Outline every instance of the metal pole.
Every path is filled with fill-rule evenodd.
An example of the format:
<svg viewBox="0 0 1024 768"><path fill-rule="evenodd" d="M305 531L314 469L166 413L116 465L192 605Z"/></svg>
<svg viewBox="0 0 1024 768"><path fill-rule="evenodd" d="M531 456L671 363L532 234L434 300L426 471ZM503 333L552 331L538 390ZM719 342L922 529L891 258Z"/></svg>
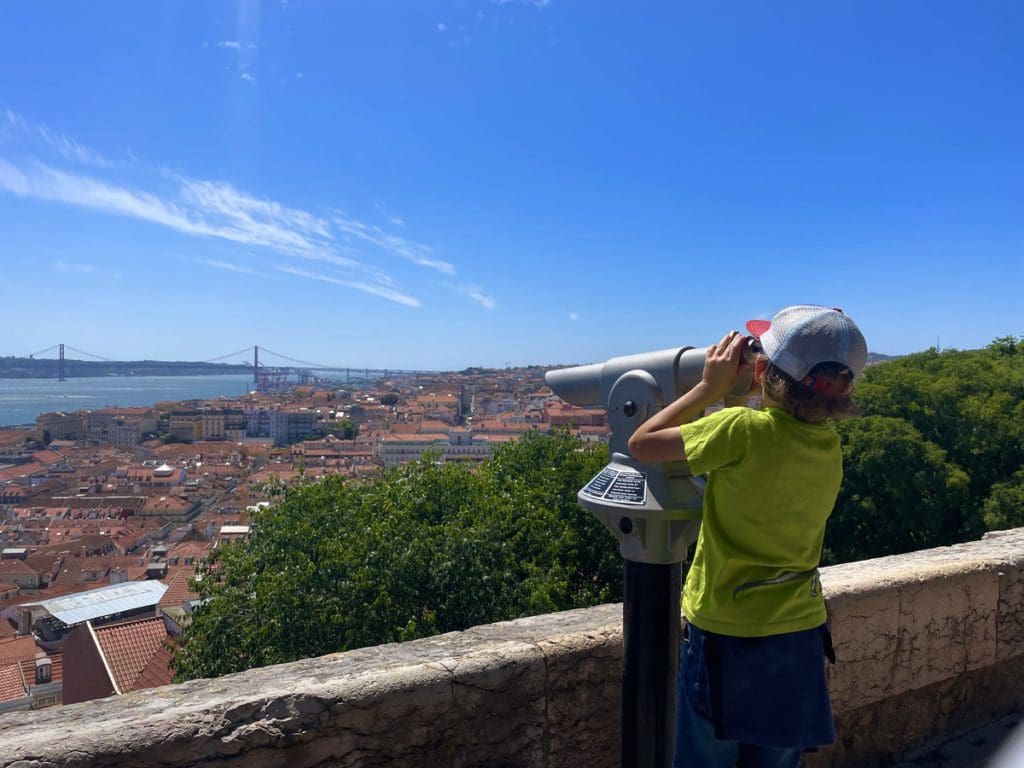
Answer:
<svg viewBox="0 0 1024 768"><path fill-rule="evenodd" d="M621 759L621 768L670 768L673 759L675 742L676 684L679 653L681 564L647 564L626 559L624 569L623 657Z"/></svg>

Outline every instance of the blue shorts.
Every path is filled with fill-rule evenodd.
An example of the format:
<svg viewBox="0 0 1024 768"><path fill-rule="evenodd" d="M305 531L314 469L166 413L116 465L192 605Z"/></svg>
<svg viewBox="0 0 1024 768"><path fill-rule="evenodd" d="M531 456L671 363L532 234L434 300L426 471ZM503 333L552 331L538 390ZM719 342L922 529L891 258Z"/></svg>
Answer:
<svg viewBox="0 0 1024 768"><path fill-rule="evenodd" d="M778 749L802 751L833 743L835 735L824 665L826 650L831 655L831 640L826 626L798 632L755 638L737 638L703 631L691 624L681 645L679 692L680 727L684 725L684 707L710 726L707 732L720 741ZM681 747L687 739L681 734L677 738Z"/></svg>

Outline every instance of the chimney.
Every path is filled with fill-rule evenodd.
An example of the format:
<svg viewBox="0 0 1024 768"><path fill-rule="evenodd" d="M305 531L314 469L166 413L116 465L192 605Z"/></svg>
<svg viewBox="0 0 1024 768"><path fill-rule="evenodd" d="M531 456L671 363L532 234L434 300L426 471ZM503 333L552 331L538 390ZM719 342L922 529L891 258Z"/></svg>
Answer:
<svg viewBox="0 0 1024 768"><path fill-rule="evenodd" d="M18 634L20 636L30 635L31 627L33 620L31 609L19 609Z"/></svg>
<svg viewBox="0 0 1024 768"><path fill-rule="evenodd" d="M147 567L146 572L146 578L149 579L159 580L165 578L168 572L168 567L166 563L151 562Z"/></svg>

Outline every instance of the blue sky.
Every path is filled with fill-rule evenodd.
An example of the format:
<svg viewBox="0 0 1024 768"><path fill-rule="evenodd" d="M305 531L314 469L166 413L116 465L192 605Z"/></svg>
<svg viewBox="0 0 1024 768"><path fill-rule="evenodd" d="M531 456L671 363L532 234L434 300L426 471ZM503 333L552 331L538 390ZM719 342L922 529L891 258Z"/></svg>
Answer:
<svg viewBox="0 0 1024 768"><path fill-rule="evenodd" d="M482 0L36 3L0 4L0 317L6 330L0 354L28 354L60 342L114 358L208 359L256 344L305 360L354 366L445 369L482 365L574 363L683 344L699 346L789 303L841 306L860 324L873 351L897 355L933 346L974 348L1003 335L1024 335L1019 307L1024 275L1024 5L1014 2L715 3Z"/></svg>

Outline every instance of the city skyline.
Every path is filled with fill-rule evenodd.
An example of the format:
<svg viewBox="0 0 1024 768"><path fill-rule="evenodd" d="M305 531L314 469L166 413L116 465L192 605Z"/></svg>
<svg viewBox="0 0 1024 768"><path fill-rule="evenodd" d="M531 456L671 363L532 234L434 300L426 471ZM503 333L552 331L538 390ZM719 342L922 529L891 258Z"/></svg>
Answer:
<svg viewBox="0 0 1024 768"><path fill-rule="evenodd" d="M648 349L712 343L731 328L795 302L841 306L862 326L872 351L894 356L936 346L974 349L1004 335L1022 335L1022 321L1011 312L1024 271L1020 217L1024 108L1014 96L1024 53L1019 37L1024 9L1007 2L969 8L952 2L824 8L808 2L780 8L653 5L642 14L621 3L579 4L561 0L461 0L457 2L315 4L241 1L188 8L124 3L64 8L58 17L28 3L0 8L0 63L16 77L0 84L0 302L10 329L3 354L26 355L62 342L114 359L205 360L257 343L324 364L431 370L581 363Z"/></svg>

